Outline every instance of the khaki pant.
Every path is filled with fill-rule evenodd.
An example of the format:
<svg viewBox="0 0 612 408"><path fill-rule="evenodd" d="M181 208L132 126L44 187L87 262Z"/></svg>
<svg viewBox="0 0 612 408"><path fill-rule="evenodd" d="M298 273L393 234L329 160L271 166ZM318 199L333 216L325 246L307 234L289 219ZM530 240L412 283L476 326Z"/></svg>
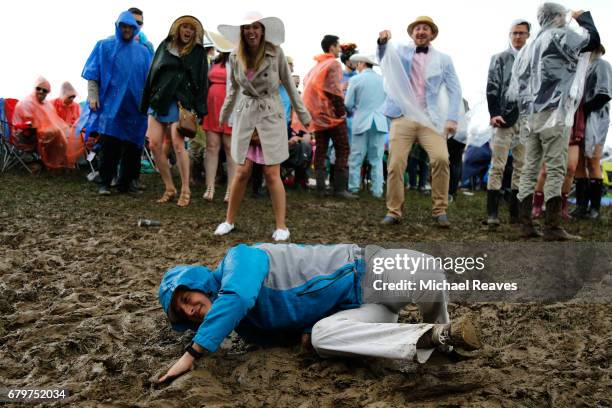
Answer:
<svg viewBox="0 0 612 408"><path fill-rule="evenodd" d="M546 166L547 175L544 190L545 201L561 195L561 190L567 169L568 148L570 133L570 128L566 127L562 122L552 127L539 132L531 132L527 137L525 145L526 152L525 162L520 181L518 199L521 200L533 193L542 164ZM552 110L534 114L532 121L534 128L540 127L551 116Z"/></svg>
<svg viewBox="0 0 612 408"><path fill-rule="evenodd" d="M418 141L428 154L430 161L432 181L432 200L433 204L432 215L437 216L445 214L448 206L449 172L449 157L446 139L431 129L423 126L415 122L402 117L392 120L391 125L389 145L389 154L387 186L387 195L386 195L388 211L387 215L398 218L402 216L403 205L405 197L404 176L408 157L413 144Z"/></svg>
<svg viewBox="0 0 612 408"><path fill-rule="evenodd" d="M513 126L508 128L497 128L494 137L492 144L492 165L489 174L487 186L487 190L499 190L501 189L504 172L513 139L517 136L520 130L518 123ZM522 143L512 148L513 163L512 184L512 190L518 190L520 178L524 162L525 149Z"/></svg>

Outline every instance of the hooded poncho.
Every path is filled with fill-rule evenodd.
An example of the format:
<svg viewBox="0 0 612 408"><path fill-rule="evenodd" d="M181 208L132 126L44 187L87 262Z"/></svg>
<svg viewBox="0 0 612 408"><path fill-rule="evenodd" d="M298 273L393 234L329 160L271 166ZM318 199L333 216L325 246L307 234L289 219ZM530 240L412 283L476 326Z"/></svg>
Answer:
<svg viewBox="0 0 612 408"><path fill-rule="evenodd" d="M96 81L99 86L99 109L90 112L89 118L85 126L89 133L93 131L110 136L142 146L147 126L146 115L139 111L139 105L151 60L148 50L137 42L133 38L128 41L122 39L120 24L131 25L134 29L134 36L138 34L139 28L132 14L127 11L121 14L115 24L115 37L108 38L100 41L96 44L86 63L82 73L84 79Z"/></svg>

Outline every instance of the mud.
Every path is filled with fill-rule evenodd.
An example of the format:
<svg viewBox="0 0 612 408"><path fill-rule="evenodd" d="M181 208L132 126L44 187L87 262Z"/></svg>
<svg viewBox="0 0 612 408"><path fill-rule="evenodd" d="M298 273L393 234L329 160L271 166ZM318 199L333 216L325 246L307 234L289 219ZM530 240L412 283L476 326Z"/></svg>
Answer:
<svg viewBox="0 0 612 408"><path fill-rule="evenodd" d="M470 314L481 329L484 349L469 355L437 356L425 365L399 365L388 362L344 359L323 359L299 347L263 349L245 344L234 336L223 343L224 352L199 361L195 370L166 387L157 387L151 382L180 355L191 336L172 332L157 301L157 285L166 268L183 262L215 265L229 247L240 242L268 241L274 223L268 200L246 199L240 214L237 231L226 238L215 238L212 232L225 214L221 188L212 204L202 201L203 187L193 187L193 204L186 209L154 203L162 190L156 176L143 177L148 188L143 194L98 197L93 186L83 181L82 175L40 175L10 174L0 177L0 383L2 387L69 388L71 397L47 406L230 407L491 407L504 406L599 407L612 405L610 371L612 343L610 303L590 303L588 297L550 304L492 302L451 304L451 316ZM482 230L478 222L484 212L484 196L461 197L448 211L454 227L449 231L434 230L429 221L429 198L410 192L408 210L417 215L398 227L384 228L378 224L384 213L384 203L365 196L355 204L290 191L288 216L293 242L313 243L415 241L516 241L519 234L507 225L494 234ZM583 235L587 241L610 242L610 223L582 221L568 224L568 230ZM137 228L138 218L161 220L161 227ZM418 312L413 308L403 312L402 321L418 321ZM598 291L612 290L612 280L601 281Z"/></svg>

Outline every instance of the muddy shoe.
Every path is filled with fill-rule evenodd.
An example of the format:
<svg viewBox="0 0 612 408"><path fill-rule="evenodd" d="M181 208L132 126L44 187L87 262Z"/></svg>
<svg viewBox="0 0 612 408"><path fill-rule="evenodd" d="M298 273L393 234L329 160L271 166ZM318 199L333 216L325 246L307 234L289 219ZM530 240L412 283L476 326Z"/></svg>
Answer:
<svg viewBox="0 0 612 408"><path fill-rule="evenodd" d="M105 186L101 186L98 191L98 194L103 196L107 196L111 195L111 192L109 187Z"/></svg>
<svg viewBox="0 0 612 408"><path fill-rule="evenodd" d="M533 195L529 195L519 202L519 217L521 232L521 236L526 239L533 238L541 237L542 235L538 230L534 224L532 217L533 199Z"/></svg>
<svg viewBox="0 0 612 408"><path fill-rule="evenodd" d="M448 324L439 324L435 325L432 331L432 339L435 344L441 346L451 346L461 348L468 351L480 349L483 346L478 337L477 331L470 319L466 317L464 317Z"/></svg>
<svg viewBox="0 0 612 408"><path fill-rule="evenodd" d="M545 241L577 241L581 239L579 236L570 234L567 232L560 226L562 218L562 196L557 196L550 199L546 202L545 225L543 237Z"/></svg>
<svg viewBox="0 0 612 408"><path fill-rule="evenodd" d="M450 228L450 222L447 215L446 214L442 214L438 216L433 216L432 219L436 227L446 229Z"/></svg>
<svg viewBox="0 0 612 408"><path fill-rule="evenodd" d="M354 200L359 198L359 196L354 194L353 194L347 190L341 190L343 191L338 191L334 193L335 197L343 199Z"/></svg>
<svg viewBox="0 0 612 408"><path fill-rule="evenodd" d="M381 222L382 225L395 225L400 224L400 220L398 218L388 215L386 215Z"/></svg>

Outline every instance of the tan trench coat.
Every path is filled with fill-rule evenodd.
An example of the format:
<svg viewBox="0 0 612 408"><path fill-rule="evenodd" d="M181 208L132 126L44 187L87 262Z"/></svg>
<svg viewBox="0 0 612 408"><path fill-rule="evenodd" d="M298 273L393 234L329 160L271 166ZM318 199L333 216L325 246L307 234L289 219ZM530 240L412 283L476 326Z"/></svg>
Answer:
<svg viewBox="0 0 612 408"><path fill-rule="evenodd" d="M304 124L310 123L311 118L309 113L304 106L291 77L291 73L283 51L280 47L267 43L264 61L250 82L247 78L246 73L233 51L230 55L228 65L228 88L225 100L220 115L220 121L226 124L233 113L231 144L231 156L239 164L244 164L249 145L253 132L257 129L266 165L280 164L289 157L288 145L287 122L285 118L284 109L278 89L281 83L287 91L292 105L300 120Z"/></svg>

